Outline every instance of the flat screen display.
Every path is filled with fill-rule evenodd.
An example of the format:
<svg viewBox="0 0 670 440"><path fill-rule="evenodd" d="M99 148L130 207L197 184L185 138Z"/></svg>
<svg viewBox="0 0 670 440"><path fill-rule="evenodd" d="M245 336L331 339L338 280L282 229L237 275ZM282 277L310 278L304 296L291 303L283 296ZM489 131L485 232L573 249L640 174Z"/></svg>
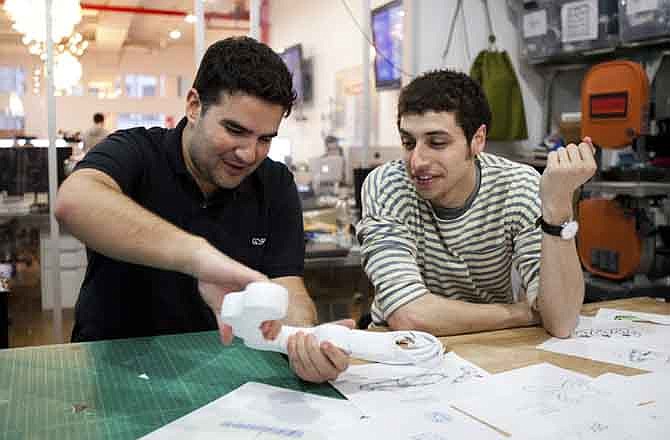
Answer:
<svg viewBox="0 0 670 440"><path fill-rule="evenodd" d="M296 92L298 101L301 102L305 101L304 86L303 60L302 53L302 47L299 43L286 49L279 54L287 66L292 75L293 84L293 88Z"/></svg>
<svg viewBox="0 0 670 440"><path fill-rule="evenodd" d="M376 89L399 88L401 84L402 50L403 34L403 20L404 12L401 0L397 0L375 9L371 13L371 24L373 35L373 39L376 50L375 63L374 63Z"/></svg>

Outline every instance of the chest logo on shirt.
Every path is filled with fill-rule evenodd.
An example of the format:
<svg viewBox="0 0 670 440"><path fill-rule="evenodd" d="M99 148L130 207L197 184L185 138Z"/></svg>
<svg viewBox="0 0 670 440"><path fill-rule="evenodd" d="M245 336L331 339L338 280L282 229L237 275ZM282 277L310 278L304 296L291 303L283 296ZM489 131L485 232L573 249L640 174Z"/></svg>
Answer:
<svg viewBox="0 0 670 440"><path fill-rule="evenodd" d="M254 246L262 246L265 244L266 240L266 238L264 237L252 237L251 240L251 244Z"/></svg>

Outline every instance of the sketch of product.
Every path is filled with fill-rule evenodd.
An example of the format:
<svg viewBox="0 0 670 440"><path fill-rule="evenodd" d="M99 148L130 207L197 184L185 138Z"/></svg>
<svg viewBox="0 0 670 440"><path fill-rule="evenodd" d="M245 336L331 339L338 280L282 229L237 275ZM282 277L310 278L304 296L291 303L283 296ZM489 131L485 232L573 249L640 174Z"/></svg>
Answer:
<svg viewBox="0 0 670 440"><path fill-rule="evenodd" d="M428 413L427 412L426 416L428 420L435 423L444 424L451 422L452 420L451 416L448 413L440 411L432 411Z"/></svg>
<svg viewBox="0 0 670 440"><path fill-rule="evenodd" d="M621 328L607 328L603 329L593 328L580 329L575 331L574 336L580 338L584 338L601 337L608 338L621 337L625 338L632 337L638 338L642 336L642 334L639 330L630 328L623 327Z"/></svg>
<svg viewBox="0 0 670 440"><path fill-rule="evenodd" d="M447 440L446 436L441 434L429 432L425 432L427 433L422 433L414 435L413 435L409 438L412 440Z"/></svg>
<svg viewBox="0 0 670 440"><path fill-rule="evenodd" d="M446 374L440 373L428 373L411 376L393 378L362 384L358 387L361 391L387 391L402 388L410 388L434 385L450 377Z"/></svg>
<svg viewBox="0 0 670 440"><path fill-rule="evenodd" d="M593 387L586 379L576 379L571 378L564 380L559 386L525 386L521 389L529 393L536 394L536 398L533 403L524 408L519 408L520 411L528 412L541 415L546 415L558 412L566 406L575 406L584 402L588 398L602 396L604 393Z"/></svg>
<svg viewBox="0 0 670 440"><path fill-rule="evenodd" d="M617 353L617 357L625 361L628 361L632 363L641 364L649 362L659 361L664 362L670 364L670 357L666 354L657 351L640 349L633 348L629 350L622 353Z"/></svg>
<svg viewBox="0 0 670 440"><path fill-rule="evenodd" d="M470 366L460 366L461 373L457 376L451 381L452 384L463 383L467 382L473 379L480 378L484 378L481 372Z"/></svg>
<svg viewBox="0 0 670 440"><path fill-rule="evenodd" d="M401 388L412 388L433 385L444 381L450 378L450 375L445 373L427 373L423 374L386 379L378 381L361 384L358 388L363 391L388 391ZM464 383L476 378L483 378L484 376L477 370L469 366L459 366L460 373L448 382L452 384Z"/></svg>
<svg viewBox="0 0 670 440"><path fill-rule="evenodd" d="M272 437L293 438L301 438L305 436L304 430L280 428L273 426L254 423L245 423L229 421L224 421L220 426L224 428L228 428L235 431L245 431L252 432L257 434L256 438L260 438L263 434L267 434Z"/></svg>
<svg viewBox="0 0 670 440"><path fill-rule="evenodd" d="M613 426L610 426L602 422L592 421L585 424L575 425L561 431L546 440L609 440L613 438L624 440L634 440L635 437L626 432L621 432L620 429Z"/></svg>

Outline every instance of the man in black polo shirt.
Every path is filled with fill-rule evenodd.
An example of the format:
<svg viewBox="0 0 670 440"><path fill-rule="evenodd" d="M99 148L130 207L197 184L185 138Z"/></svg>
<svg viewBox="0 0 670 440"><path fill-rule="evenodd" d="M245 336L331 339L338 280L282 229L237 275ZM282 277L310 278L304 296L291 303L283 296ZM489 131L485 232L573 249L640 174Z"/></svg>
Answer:
<svg viewBox="0 0 670 440"><path fill-rule="evenodd" d="M243 289L249 282L270 279L288 288L290 295L287 323L302 326L315 324L315 307L303 283L304 242L300 204L293 178L285 166L266 158L282 117L289 114L295 99L290 73L279 56L266 46L250 38L242 37L221 40L208 48L187 97L186 115L175 129L139 128L117 131L91 150L60 188L55 214L64 227L87 244L89 264L76 307L73 342L210 330L219 327L223 343L231 343L232 330L217 320L224 294ZM288 342L289 359L298 376L313 381L333 379L348 366L348 357L330 343L317 344L313 336L296 335ZM267 321L260 327L267 338L275 338L281 324Z"/></svg>

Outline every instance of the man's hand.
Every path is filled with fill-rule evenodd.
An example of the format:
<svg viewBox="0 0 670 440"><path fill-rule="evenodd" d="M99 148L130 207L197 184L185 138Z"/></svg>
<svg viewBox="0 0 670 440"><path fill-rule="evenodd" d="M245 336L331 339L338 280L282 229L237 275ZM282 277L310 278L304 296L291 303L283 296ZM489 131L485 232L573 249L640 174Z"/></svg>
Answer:
<svg viewBox="0 0 670 440"><path fill-rule="evenodd" d="M235 288L225 285L220 285L199 281L198 285L200 293L204 301L209 305L216 317L221 340L224 345L231 345L233 338L233 329L228 325L224 324L221 320L221 309L225 295L235 291L241 291L245 287ZM260 329L265 339L274 340L280 332L282 324L281 321L265 321L261 324Z"/></svg>
<svg viewBox="0 0 670 440"><path fill-rule="evenodd" d="M554 224L559 224L569 220L572 215L572 200L574 191L591 178L597 169L591 138L585 137L579 145L571 144L564 148L562 147L549 153L545 170L541 177L540 190L540 196L542 204L542 216L547 223Z"/></svg>
<svg viewBox="0 0 670 440"><path fill-rule="evenodd" d="M539 324L541 321L541 317L539 313L530 306L525 290L519 294L518 301L508 305L510 311L515 317L520 326L530 326Z"/></svg>
<svg viewBox="0 0 670 440"><path fill-rule="evenodd" d="M349 356L330 342L322 342L319 346L314 335L299 332L289 337L287 346L287 350L290 364L292 368L300 378L307 381L319 383L336 379L338 375L346 370L349 364ZM335 323L353 329L355 324L353 320L347 319L334 322Z"/></svg>
<svg viewBox="0 0 670 440"><path fill-rule="evenodd" d="M196 251L193 259L191 273L198 281L199 291L203 299L211 309L216 317L222 343L226 345L232 343L233 335L232 328L222 322L220 318L221 308L225 295L231 292L241 291L250 283L256 281L269 281L264 275L234 260L220 252L203 240L202 246ZM261 326L261 330L265 338L272 340L278 335L282 324L278 321L264 321Z"/></svg>

